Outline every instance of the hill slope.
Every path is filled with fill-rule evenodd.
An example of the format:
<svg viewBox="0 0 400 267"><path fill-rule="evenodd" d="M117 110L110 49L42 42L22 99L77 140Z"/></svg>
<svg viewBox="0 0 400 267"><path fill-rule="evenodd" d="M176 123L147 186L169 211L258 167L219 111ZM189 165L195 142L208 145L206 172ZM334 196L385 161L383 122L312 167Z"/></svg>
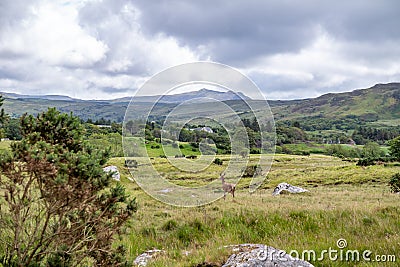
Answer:
<svg viewBox="0 0 400 267"><path fill-rule="evenodd" d="M314 118L327 119L358 118L356 119L366 122L385 120L400 120L400 83L390 83L388 84L379 84L367 89L359 89L351 92L326 94L319 97L310 99L279 101L269 101L272 110L276 120L285 120ZM89 118L94 120L102 118L109 119L113 121L122 121L124 117L126 108L129 104L130 98L97 101L93 100L81 100L69 98L64 98L61 96L45 96L41 97L37 96L24 96L13 94L11 95L5 94L4 108L11 116L18 117L25 113L35 114L45 110L49 107L56 107L63 112L71 112L85 120ZM157 106L160 114L165 114L179 103L198 97L207 97L225 101L237 111L241 111L243 104L236 95L226 92L219 92L203 89L202 90L174 95L163 96L160 100ZM155 100L160 98L160 96L143 96L135 98L136 105L152 105ZM205 107L204 100L199 103L190 105L198 105L199 110ZM245 99L249 99L245 95L240 95Z"/></svg>
<svg viewBox="0 0 400 267"><path fill-rule="evenodd" d="M277 119L286 119L310 117L318 117L333 118L337 119L347 117L357 117L364 121L387 120L391 120L400 119L400 83L391 83L387 84L379 84L367 89L359 89L351 92L339 93L329 93L316 98L292 101L286 101L280 104L270 100L271 106Z"/></svg>

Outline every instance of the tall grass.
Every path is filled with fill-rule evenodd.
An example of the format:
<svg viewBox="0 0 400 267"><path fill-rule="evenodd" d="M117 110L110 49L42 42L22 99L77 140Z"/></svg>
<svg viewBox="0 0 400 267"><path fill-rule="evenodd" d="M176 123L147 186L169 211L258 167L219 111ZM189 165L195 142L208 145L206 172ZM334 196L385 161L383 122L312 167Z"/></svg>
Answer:
<svg viewBox="0 0 400 267"><path fill-rule="evenodd" d="M242 179L239 184L235 201L228 197L226 201L220 200L206 206L195 208L182 208L169 206L155 200L139 189L137 185L124 179L128 172L122 167L123 159L114 158L110 162L119 166L122 171L122 181L131 193L136 196L140 204L139 210L130 223L131 227L121 240L128 248L128 257L132 260L138 255L148 249L157 248L167 250L148 266L198 266L203 263L222 264L232 252L226 245L245 243L261 243L288 251L316 250L317 255L330 248L337 249L336 242L340 237L347 240L349 250L370 250L375 254L397 254L400 249L400 196L390 193L387 183L391 176L399 171L399 167L382 165L360 168L353 163L326 156L299 156L277 155L266 182L254 194L250 194L247 189L249 179ZM283 181L310 189L309 193L298 195L284 195L273 197L271 193L274 186ZM322 261L312 262L316 266L351 266L356 265L337 261L330 261L327 257ZM178 172L173 175L180 178L180 184L192 184L191 179L199 180L203 179L201 175L197 174L190 178ZM212 176L217 179L221 166L213 164L207 171L205 181ZM165 159L155 159L156 168L167 168ZM362 262L356 266L397 266L392 264L384 265Z"/></svg>

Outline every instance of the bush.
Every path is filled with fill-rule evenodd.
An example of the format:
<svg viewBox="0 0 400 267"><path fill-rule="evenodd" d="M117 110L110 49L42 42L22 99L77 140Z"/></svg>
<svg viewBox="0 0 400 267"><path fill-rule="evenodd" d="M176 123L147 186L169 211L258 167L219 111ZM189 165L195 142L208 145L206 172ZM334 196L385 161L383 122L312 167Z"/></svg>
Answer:
<svg viewBox="0 0 400 267"><path fill-rule="evenodd" d="M398 160L400 159L400 136L397 137L389 141L388 143L390 147L389 149L390 151L390 155Z"/></svg>
<svg viewBox="0 0 400 267"><path fill-rule="evenodd" d="M199 148L199 143L193 142L191 142L190 145L194 148Z"/></svg>
<svg viewBox="0 0 400 267"><path fill-rule="evenodd" d="M374 159L370 158L362 158L360 159L359 159L356 165L359 166L364 166L364 167L368 166L373 165L375 164Z"/></svg>
<svg viewBox="0 0 400 267"><path fill-rule="evenodd" d="M163 230L165 231L169 231L173 230L177 228L178 224L175 220L168 220L162 227Z"/></svg>
<svg viewBox="0 0 400 267"><path fill-rule="evenodd" d="M398 174L393 175L390 180L389 182L389 186L390 186L392 192L395 193L399 193L400 191L400 173L396 173Z"/></svg>
<svg viewBox="0 0 400 267"><path fill-rule="evenodd" d="M138 166L138 162L135 160L131 159L127 159L126 161L125 159L125 167L132 168L137 168Z"/></svg>
<svg viewBox="0 0 400 267"><path fill-rule="evenodd" d="M374 142L367 142L369 143L365 144L361 152L361 156L365 158L369 158L368 157L372 158L383 157L385 156L385 152L381 149L378 143Z"/></svg>
<svg viewBox="0 0 400 267"><path fill-rule="evenodd" d="M219 158L215 158L213 162L214 164L218 165L222 165L223 163L223 161Z"/></svg>
<svg viewBox="0 0 400 267"><path fill-rule="evenodd" d="M62 266L75 266L84 261L91 261L96 266L116 266L124 263L124 248L113 248L113 240L137 208L135 200L128 197L121 183L111 184L112 174L106 174L102 168L108 159L108 151L97 150L83 141L84 130L78 118L65 114L60 114L54 107L36 117L25 115L21 118L21 132L24 138L19 142L13 143L11 147L12 153L0 156L0 190L2 194L0 214L0 247L4 248L0 259L5 266L54 266L62 262Z"/></svg>
<svg viewBox="0 0 400 267"><path fill-rule="evenodd" d="M250 150L250 154L260 154L261 153L260 149L252 148Z"/></svg>
<svg viewBox="0 0 400 267"><path fill-rule="evenodd" d="M248 165L248 167L247 165L243 174L243 177L253 177L254 175L258 175L259 173L259 169L257 165Z"/></svg>

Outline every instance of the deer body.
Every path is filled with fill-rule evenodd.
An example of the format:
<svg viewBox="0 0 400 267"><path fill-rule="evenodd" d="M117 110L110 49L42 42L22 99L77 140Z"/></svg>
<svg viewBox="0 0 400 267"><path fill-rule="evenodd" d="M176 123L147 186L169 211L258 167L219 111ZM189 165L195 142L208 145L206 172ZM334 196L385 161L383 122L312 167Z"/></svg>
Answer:
<svg viewBox="0 0 400 267"><path fill-rule="evenodd" d="M231 193L234 199L235 186L237 185L230 183L226 183L225 180L225 174L223 174L220 177L221 182L222 180L222 188L224 191L224 201L226 197L227 192L228 193Z"/></svg>

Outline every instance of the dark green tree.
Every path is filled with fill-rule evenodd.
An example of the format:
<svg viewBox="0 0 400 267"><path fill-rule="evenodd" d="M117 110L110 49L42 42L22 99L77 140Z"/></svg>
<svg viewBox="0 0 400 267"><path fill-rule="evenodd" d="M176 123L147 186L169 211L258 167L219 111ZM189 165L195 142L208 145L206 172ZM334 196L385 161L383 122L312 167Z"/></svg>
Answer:
<svg viewBox="0 0 400 267"><path fill-rule="evenodd" d="M378 143L374 142L368 142L368 143L364 145L363 150L362 148L361 156L365 158L376 158L383 157L385 156L385 152L381 149Z"/></svg>
<svg viewBox="0 0 400 267"><path fill-rule="evenodd" d="M11 140L18 140L22 139L21 131L20 126L20 120L16 118L12 118L8 120L4 124L5 137L9 138Z"/></svg>
<svg viewBox="0 0 400 267"><path fill-rule="evenodd" d="M0 216L0 262L7 266L67 266L75 266L81 264L95 266L126 266L123 247L113 248L112 244L115 236L123 230L125 222L130 219L132 214L137 208L135 200L128 197L123 186L117 183L113 186L111 175L103 172L102 167L108 159L108 151L94 150L83 141L83 127L78 118L67 114L61 114L54 107L36 117L25 115L21 119L21 130L23 137L22 141L13 143L11 147L12 153L0 155L0 191L2 192Z"/></svg>
<svg viewBox="0 0 400 267"><path fill-rule="evenodd" d="M4 124L6 123L8 118L3 108L1 108L3 104L4 99L1 94L0 97L0 128L0 138L3 138L5 134Z"/></svg>
<svg viewBox="0 0 400 267"><path fill-rule="evenodd" d="M3 108L1 108L0 111L0 126L1 126L6 122L7 118L7 116ZM2 95L0 95L0 107L2 107L4 99Z"/></svg>
<svg viewBox="0 0 400 267"><path fill-rule="evenodd" d="M398 160L400 159L400 136L397 137L393 139L388 142L389 145L390 155Z"/></svg>

